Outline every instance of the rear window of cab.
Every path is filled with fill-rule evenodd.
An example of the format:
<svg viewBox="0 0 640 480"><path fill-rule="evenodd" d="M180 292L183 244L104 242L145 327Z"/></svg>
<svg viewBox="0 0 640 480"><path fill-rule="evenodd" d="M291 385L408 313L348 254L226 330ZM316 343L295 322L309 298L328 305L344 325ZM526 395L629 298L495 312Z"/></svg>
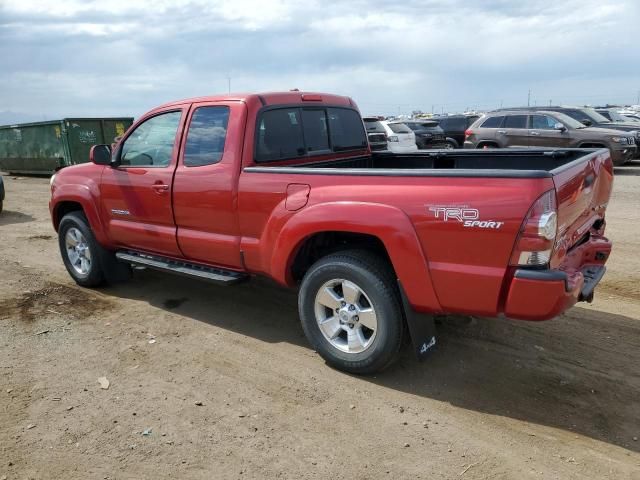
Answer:
<svg viewBox="0 0 640 480"><path fill-rule="evenodd" d="M256 137L255 162L262 162L274 161L367 148L368 142L363 122L358 112L352 109L336 107L288 107L264 110L259 116Z"/></svg>

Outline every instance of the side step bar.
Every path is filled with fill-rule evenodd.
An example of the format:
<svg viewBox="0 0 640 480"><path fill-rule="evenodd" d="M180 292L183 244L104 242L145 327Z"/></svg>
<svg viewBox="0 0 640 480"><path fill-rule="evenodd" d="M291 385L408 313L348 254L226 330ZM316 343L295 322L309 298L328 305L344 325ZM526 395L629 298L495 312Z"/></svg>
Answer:
<svg viewBox="0 0 640 480"><path fill-rule="evenodd" d="M192 263L185 261L180 261L156 255L152 255L133 251L117 251L116 258L121 261L129 263L175 274L197 278L224 285L231 285L245 280L250 277L243 273L215 268Z"/></svg>

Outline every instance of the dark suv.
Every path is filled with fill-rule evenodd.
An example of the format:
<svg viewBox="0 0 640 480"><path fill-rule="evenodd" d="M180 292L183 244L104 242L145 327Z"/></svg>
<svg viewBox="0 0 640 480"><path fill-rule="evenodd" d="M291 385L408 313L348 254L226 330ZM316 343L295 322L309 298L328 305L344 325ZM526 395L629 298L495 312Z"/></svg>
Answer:
<svg viewBox="0 0 640 480"><path fill-rule="evenodd" d="M622 165L632 159L637 150L634 136L630 133L610 129L588 127L566 115L555 111L535 110L526 111L520 110L512 111L498 111L489 113L479 119L469 128L465 134L464 148L542 147L587 148L605 147L610 150L614 165Z"/></svg>
<svg viewBox="0 0 640 480"><path fill-rule="evenodd" d="M445 134L445 138L448 144L453 148L462 148L464 142L466 129L478 119L480 115L451 115L449 116L435 117L430 120L436 121L443 130Z"/></svg>
<svg viewBox="0 0 640 480"><path fill-rule="evenodd" d="M415 134L415 141L419 149L439 149L452 148L445 140L445 135L443 130L438 124L438 122L430 120L410 120L401 122L410 128Z"/></svg>
<svg viewBox="0 0 640 480"><path fill-rule="evenodd" d="M366 130L369 143L371 150L384 150L388 149L386 132L378 117L364 117L363 119Z"/></svg>

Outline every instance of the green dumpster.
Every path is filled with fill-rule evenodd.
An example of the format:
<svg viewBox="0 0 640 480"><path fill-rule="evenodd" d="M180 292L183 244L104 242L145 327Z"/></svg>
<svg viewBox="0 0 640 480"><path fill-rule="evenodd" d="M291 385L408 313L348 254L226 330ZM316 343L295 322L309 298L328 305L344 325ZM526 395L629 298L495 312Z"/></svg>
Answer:
<svg viewBox="0 0 640 480"><path fill-rule="evenodd" d="M90 147L97 144L111 144L116 137L123 135L133 122L133 118L67 118L60 120L0 126L0 170L11 173L48 175L61 167L88 162Z"/></svg>

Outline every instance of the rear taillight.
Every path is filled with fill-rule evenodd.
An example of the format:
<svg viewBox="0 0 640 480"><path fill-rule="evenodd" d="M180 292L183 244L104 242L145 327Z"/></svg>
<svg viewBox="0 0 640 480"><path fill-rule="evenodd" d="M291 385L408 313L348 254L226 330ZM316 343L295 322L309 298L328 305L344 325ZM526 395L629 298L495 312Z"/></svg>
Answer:
<svg viewBox="0 0 640 480"><path fill-rule="evenodd" d="M557 211L555 190L550 190L539 197L530 209L522 224L510 261L510 265L523 266L543 266L549 263L552 254L557 233Z"/></svg>
<svg viewBox="0 0 640 480"><path fill-rule="evenodd" d="M468 129L464 131L465 139L465 140L470 136L474 134L473 130L469 129Z"/></svg>

